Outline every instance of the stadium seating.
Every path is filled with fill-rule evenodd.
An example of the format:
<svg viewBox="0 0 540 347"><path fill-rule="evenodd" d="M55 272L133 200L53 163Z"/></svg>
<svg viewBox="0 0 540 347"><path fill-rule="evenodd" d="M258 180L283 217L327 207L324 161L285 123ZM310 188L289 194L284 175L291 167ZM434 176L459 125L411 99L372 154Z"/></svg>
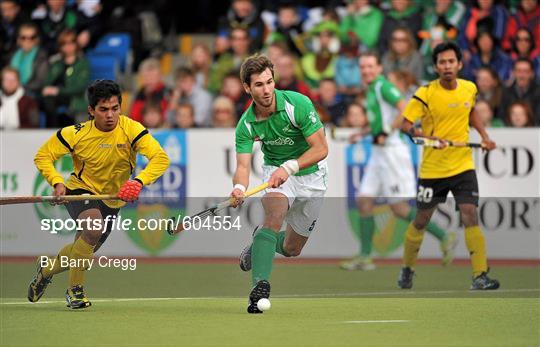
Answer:
<svg viewBox="0 0 540 347"><path fill-rule="evenodd" d="M114 55L109 53L92 51L86 55L90 65L90 80L105 79L116 80L118 74L119 66L118 58Z"/></svg>
<svg viewBox="0 0 540 347"><path fill-rule="evenodd" d="M96 53L105 54L109 54L115 56L118 61L119 65L120 71L124 73L126 72L130 72L131 62L131 36L127 33L109 33L101 38L92 52Z"/></svg>

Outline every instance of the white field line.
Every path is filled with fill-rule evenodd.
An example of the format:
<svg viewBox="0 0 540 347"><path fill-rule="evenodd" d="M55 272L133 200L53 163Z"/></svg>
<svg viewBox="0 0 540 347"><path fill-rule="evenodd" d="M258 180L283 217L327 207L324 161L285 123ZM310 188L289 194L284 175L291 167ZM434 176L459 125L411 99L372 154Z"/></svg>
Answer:
<svg viewBox="0 0 540 347"><path fill-rule="evenodd" d="M363 297L370 296L399 295L411 295L434 294L457 294L468 293L472 294L481 293L490 293L494 294L501 293L513 293L540 292L540 288L532 288L528 289L505 289L489 291L448 290L436 291L399 291L377 292L362 292L340 293L301 294L272 295L272 298L285 299L311 299L318 298L322 299L327 298ZM246 298L240 297L217 296L213 297L165 297L161 298L157 297L151 298L115 298L93 299L92 302L127 302L150 301L192 300L242 300ZM64 300L46 300L35 303L28 302L21 299L20 301L0 301L0 305L15 305L30 304L28 305L43 304L64 303ZM13 297L6 300L16 300Z"/></svg>
<svg viewBox="0 0 540 347"><path fill-rule="evenodd" d="M411 322L408 320L356 320L352 321L344 321L340 323L349 324L360 324L379 323L406 323Z"/></svg>
<svg viewBox="0 0 540 347"><path fill-rule="evenodd" d="M290 299L315 298L319 297L322 298L345 297L383 296L390 295L408 296L406 295L421 295L428 294L426 295L451 294L459 294L468 293L473 295L478 294L485 294L489 293L494 295L498 293L517 293L536 292L540 292L540 288L531 288L527 289L504 289L483 291L479 290L475 291L467 290L450 290L428 291L421 291L401 290L381 292L361 292L339 293L308 294L306 294L273 295L274 298L292 298Z"/></svg>

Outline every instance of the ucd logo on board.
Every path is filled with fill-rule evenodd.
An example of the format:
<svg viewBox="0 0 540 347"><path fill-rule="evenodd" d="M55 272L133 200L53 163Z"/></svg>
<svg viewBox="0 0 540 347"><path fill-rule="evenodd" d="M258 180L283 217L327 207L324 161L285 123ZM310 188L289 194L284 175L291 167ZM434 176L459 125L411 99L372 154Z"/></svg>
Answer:
<svg viewBox="0 0 540 347"><path fill-rule="evenodd" d="M136 220L143 219L163 219L185 214L186 204L186 192L187 182L186 178L187 152L186 132L182 131L166 131L158 132L153 135L167 153L170 160L170 165L167 171L155 182L151 185L144 187L140 195L141 199L136 204L127 204L120 212L124 218L129 218L133 220L133 225L136 225ZM157 255L172 244L178 237L171 238L165 230L131 230L126 232L130 238L138 246L150 255ZM133 176L144 169L149 161L144 156L138 155L136 168Z"/></svg>
<svg viewBox="0 0 540 347"><path fill-rule="evenodd" d="M350 226L354 230L358 230L359 226L359 215L356 202L356 192L359 190L366 166L372 154L372 145L369 137L361 142L347 146L345 155L347 168L346 172L347 178L347 210ZM374 250L381 255L386 255L391 253L401 246L407 226L406 222L400 219L395 218L390 208L384 199L377 199L374 213L375 225L375 232L373 240ZM417 163L416 147L411 146L412 150L413 165L416 167Z"/></svg>

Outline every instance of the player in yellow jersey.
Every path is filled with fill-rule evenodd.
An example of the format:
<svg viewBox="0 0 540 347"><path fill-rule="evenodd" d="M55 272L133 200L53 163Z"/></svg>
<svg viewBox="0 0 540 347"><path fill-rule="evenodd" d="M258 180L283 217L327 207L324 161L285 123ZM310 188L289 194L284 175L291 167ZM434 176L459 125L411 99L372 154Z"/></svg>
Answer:
<svg viewBox="0 0 540 347"><path fill-rule="evenodd" d="M108 80L97 80L88 87L87 92L89 104L88 109L90 120L84 123L66 127L59 130L40 148L34 160L37 168L54 189L54 195L115 194L124 201L90 201L72 202L65 205L72 219L90 221L81 225L83 230L77 232L74 242L64 246L59 252L56 258L49 258L49 266L42 267L39 261L37 273L29 285L28 294L29 301L37 302L43 294L53 275L69 270L69 286L66 292L67 306L73 309L85 308L91 305L84 292L83 288L86 266L85 260L89 260L107 238L112 228L112 217L117 215L121 207L127 202L136 201L143 185L151 184L165 172L169 165L169 158L160 145L140 123L120 114L121 98L121 90L115 82ZM69 153L73 161L74 171L66 182L54 167L54 161ZM137 153L144 155L149 161L146 167L133 179L129 179L135 167ZM68 260L76 266L61 267L60 257Z"/></svg>
<svg viewBox="0 0 540 347"><path fill-rule="evenodd" d="M403 260L404 266L399 275L398 286L403 289L412 289L414 268L426 226L438 204L445 201L450 190L456 200L465 229L465 241L470 254L473 276L471 289L476 290L498 289L499 282L486 276L488 271L485 240L478 224L477 210L479 195L471 148L448 147L446 142L442 141L440 148L424 148L418 183L417 202L418 211L414 220L409 226L406 233ZM469 81L456 78L462 66L462 52L456 44L449 42L440 44L433 50L433 62L439 78L418 89L404 111L404 120L400 129L412 136L425 136L452 141L468 142L470 125L475 128L481 136L483 149L490 151L497 145L491 141L482 124L473 111L477 92L475 84ZM419 119L421 123L421 129L415 129L414 124Z"/></svg>

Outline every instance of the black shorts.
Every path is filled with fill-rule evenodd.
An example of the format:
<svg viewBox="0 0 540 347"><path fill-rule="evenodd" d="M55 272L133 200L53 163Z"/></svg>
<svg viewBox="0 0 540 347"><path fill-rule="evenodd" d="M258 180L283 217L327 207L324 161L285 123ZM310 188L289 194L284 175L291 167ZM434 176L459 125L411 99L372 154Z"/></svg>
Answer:
<svg viewBox="0 0 540 347"><path fill-rule="evenodd" d="M113 221L112 217L118 215L120 209L111 208L106 205L100 200L84 200L82 201L76 201L68 203L65 205L68 212L72 219L74 220L78 219L78 216L84 211L91 209L98 209L101 213L104 220L107 216L111 216L107 222L105 227L105 231L100 238L99 243L103 244L109 235L112 229ZM83 189L76 189L74 190L66 189L66 195L79 195L88 194L92 195L94 194Z"/></svg>
<svg viewBox="0 0 540 347"><path fill-rule="evenodd" d="M469 170L453 176L444 178L430 179L424 179L420 178L418 182L418 190L416 200L418 209L429 209L435 207L437 204L445 202L448 194L451 191L456 201L456 206L462 204L473 204L478 207L479 194L478 183L475 170Z"/></svg>

